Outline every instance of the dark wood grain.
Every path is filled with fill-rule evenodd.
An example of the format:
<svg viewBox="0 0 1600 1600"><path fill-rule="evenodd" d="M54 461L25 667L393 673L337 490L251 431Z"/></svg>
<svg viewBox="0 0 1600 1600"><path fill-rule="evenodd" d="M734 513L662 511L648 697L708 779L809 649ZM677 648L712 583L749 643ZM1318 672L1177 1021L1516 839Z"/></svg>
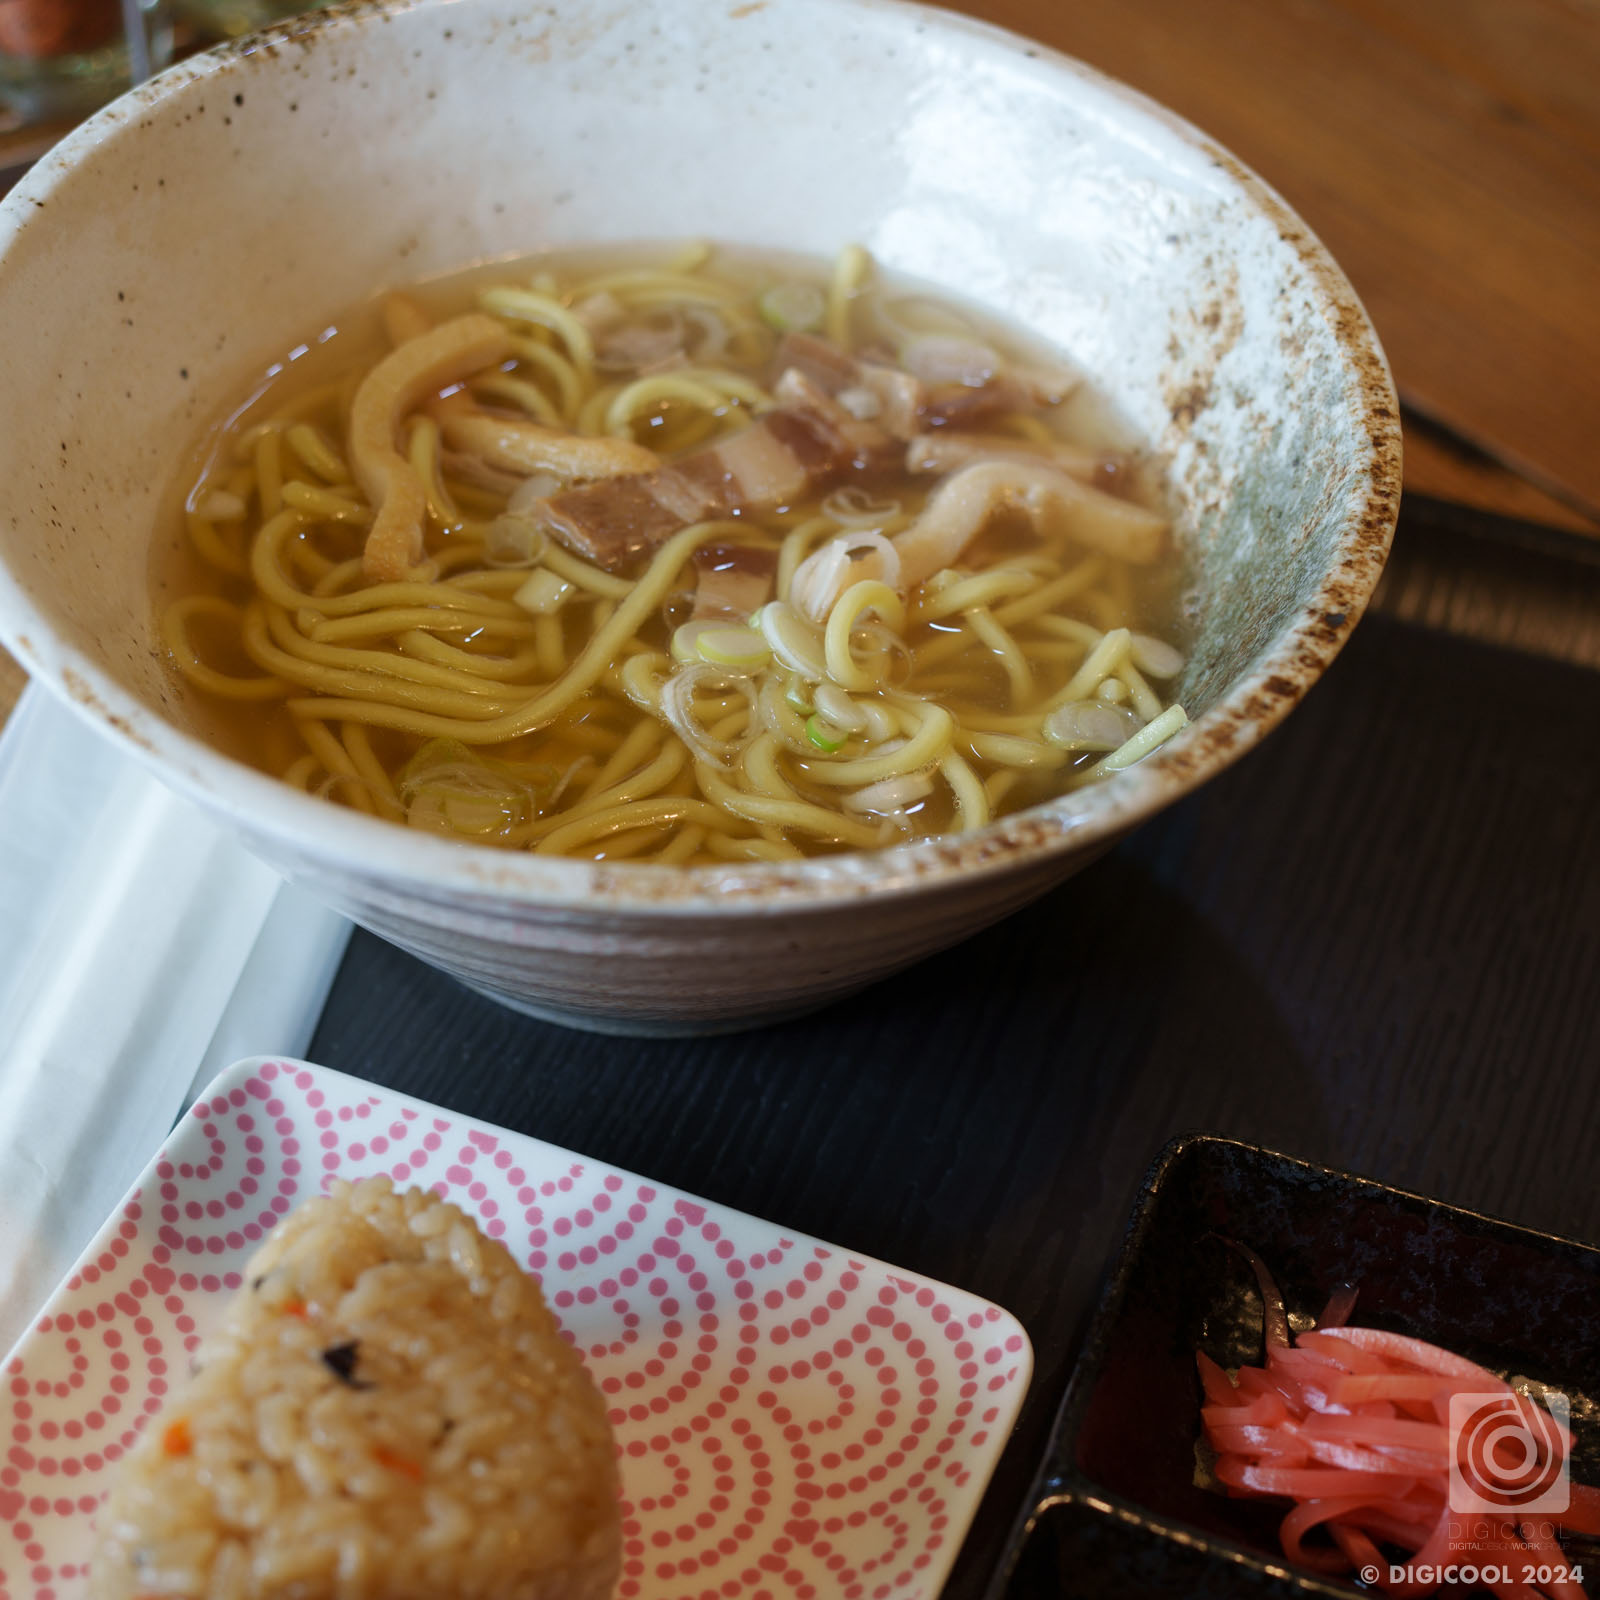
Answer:
<svg viewBox="0 0 1600 1600"><path fill-rule="evenodd" d="M965 1600L980 1589L1041 1450L1085 1318L1144 1166L1175 1132L1204 1129L1258 1142L1560 1233L1600 1239L1600 1191L1590 1178L1600 1079L1600 677L1374 618L1304 705L1261 750L1042 902L960 947L816 1016L776 1029L711 1040L638 1041L579 1034L511 1015L366 935L355 939L310 1051L315 1059L966 1287L1017 1312L1036 1343L1036 1386L947 1593Z"/></svg>
<svg viewBox="0 0 1600 1600"><path fill-rule="evenodd" d="M1450 503L1420 498L1407 493L1404 518L1372 605L1381 612L1410 622L1590 668L1600 668L1600 543L1580 533L1508 519Z"/></svg>

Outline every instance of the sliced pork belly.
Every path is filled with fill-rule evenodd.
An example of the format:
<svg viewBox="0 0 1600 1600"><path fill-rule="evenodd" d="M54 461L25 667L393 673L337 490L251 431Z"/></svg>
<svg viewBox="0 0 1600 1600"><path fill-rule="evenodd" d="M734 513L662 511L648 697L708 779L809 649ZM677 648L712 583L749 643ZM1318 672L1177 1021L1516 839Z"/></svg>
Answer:
<svg viewBox="0 0 1600 1600"><path fill-rule="evenodd" d="M923 386L914 376L897 368L864 362L860 366L860 385L839 392L838 401L855 414L873 417L894 439L909 440L917 432L924 395Z"/></svg>
<svg viewBox="0 0 1600 1600"><path fill-rule="evenodd" d="M785 405L724 440L652 472L594 483L553 495L534 508L553 533L568 549L609 570L620 570L655 549L682 528L696 521L782 507L852 472L878 471L896 465L900 447L881 430L842 413L822 396L827 411L802 403Z"/></svg>
<svg viewBox="0 0 1600 1600"><path fill-rule="evenodd" d="M828 342L808 335L789 334L779 343L772 390L779 407L734 435L658 469L570 488L539 503L536 509L555 536L575 553L609 570L621 570L657 548L681 528L695 521L777 509L854 473L869 476L897 471L904 465L906 445L927 429L965 426L1033 403L1033 389L1023 380L1002 375L975 389L948 385L929 391L908 373L859 360Z"/></svg>
<svg viewBox="0 0 1600 1600"><path fill-rule="evenodd" d="M770 547L720 543L701 546L694 555L697 579L691 620L715 620L744 621L771 597L778 564L778 551Z"/></svg>
<svg viewBox="0 0 1600 1600"><path fill-rule="evenodd" d="M806 416L811 422L823 424L834 441L852 455L857 470L889 472L899 469L901 456L896 441L884 427L871 418L859 416L798 368L790 368L783 373L774 386L774 395L788 412Z"/></svg>
<svg viewBox="0 0 1600 1600"><path fill-rule="evenodd" d="M780 398L802 396L807 405L830 409L846 420L875 425L895 439L908 440L916 430L924 388L914 376L894 368L861 361L830 343L810 335L790 333L781 340L773 363L773 389Z"/></svg>
<svg viewBox="0 0 1600 1600"><path fill-rule="evenodd" d="M967 428L990 422L1010 412L1034 410L1040 402L1035 390L1021 379L1001 373L979 386L944 384L928 390L918 412L921 425L926 428Z"/></svg>
<svg viewBox="0 0 1600 1600"><path fill-rule="evenodd" d="M773 365L780 382L795 371L853 414L875 421L895 438L909 441L920 429L962 428L980 425L1013 410L1031 411L1061 398L1061 386L1027 374L998 373L977 386L954 383L927 385L901 369L856 358L827 341L805 334L788 334L780 341Z"/></svg>
<svg viewBox="0 0 1600 1600"><path fill-rule="evenodd" d="M828 341L808 334L787 333L780 341L772 363L772 374L775 381L790 370L797 371L829 395L833 395L859 382L860 365L856 358Z"/></svg>

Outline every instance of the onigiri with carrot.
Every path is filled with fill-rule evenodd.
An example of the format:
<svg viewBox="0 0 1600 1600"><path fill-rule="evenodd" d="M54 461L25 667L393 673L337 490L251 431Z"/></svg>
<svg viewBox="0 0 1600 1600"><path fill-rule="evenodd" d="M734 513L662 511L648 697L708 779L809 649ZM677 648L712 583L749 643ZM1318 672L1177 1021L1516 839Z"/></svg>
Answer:
<svg viewBox="0 0 1600 1600"><path fill-rule="evenodd" d="M530 1277L458 1208L418 1189L397 1193L385 1178L333 1187L286 1217L261 1247L220 1325L197 1350L192 1380L146 1428L98 1516L90 1591L102 1600L267 1600L423 1600L605 1600L620 1566L620 1510L615 1450L601 1397Z"/></svg>

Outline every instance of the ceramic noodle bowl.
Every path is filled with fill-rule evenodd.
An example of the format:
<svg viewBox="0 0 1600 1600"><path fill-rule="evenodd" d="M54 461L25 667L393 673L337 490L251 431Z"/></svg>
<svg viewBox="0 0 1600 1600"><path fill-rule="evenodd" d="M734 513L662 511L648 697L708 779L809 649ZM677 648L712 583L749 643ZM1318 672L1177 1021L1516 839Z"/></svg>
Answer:
<svg viewBox="0 0 1600 1600"><path fill-rule="evenodd" d="M0 406L0 633L30 671L283 872L368 927L513 1006L582 1026L641 1032L728 1029L804 1011L950 944L1051 888L1141 821L1238 757L1285 715L1341 647L1377 581L1398 505L1399 445L1393 385L1361 305L1316 240L1272 192L1202 134L1067 58L950 15L874 0L773 0L723 7L595 0L532 8L502 0L423 0L328 11L185 63L98 115L29 174L0 210L0 308L9 348ZM209 748L158 641L148 573L158 501L194 442L265 360L373 291L499 256L690 236L824 257L858 241L887 269L988 309L1062 351L1161 463L1171 493L1191 638L1174 695L1193 724L1133 768L977 831L875 852L688 869L493 851L380 822L306 796Z"/></svg>

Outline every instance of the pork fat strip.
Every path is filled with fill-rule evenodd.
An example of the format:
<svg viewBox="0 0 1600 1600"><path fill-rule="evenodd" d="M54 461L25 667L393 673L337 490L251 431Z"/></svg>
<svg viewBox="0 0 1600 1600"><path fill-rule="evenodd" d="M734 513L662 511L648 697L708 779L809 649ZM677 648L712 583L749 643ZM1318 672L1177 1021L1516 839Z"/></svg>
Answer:
<svg viewBox="0 0 1600 1600"><path fill-rule="evenodd" d="M1003 460L1028 464L1048 462L1083 482L1104 486L1097 480L1113 478L1122 458L1098 453L1064 441L1038 442L1004 434L969 433L943 428L938 431L915 435L909 442L905 461L906 471L915 474L944 474L987 460Z"/></svg>

